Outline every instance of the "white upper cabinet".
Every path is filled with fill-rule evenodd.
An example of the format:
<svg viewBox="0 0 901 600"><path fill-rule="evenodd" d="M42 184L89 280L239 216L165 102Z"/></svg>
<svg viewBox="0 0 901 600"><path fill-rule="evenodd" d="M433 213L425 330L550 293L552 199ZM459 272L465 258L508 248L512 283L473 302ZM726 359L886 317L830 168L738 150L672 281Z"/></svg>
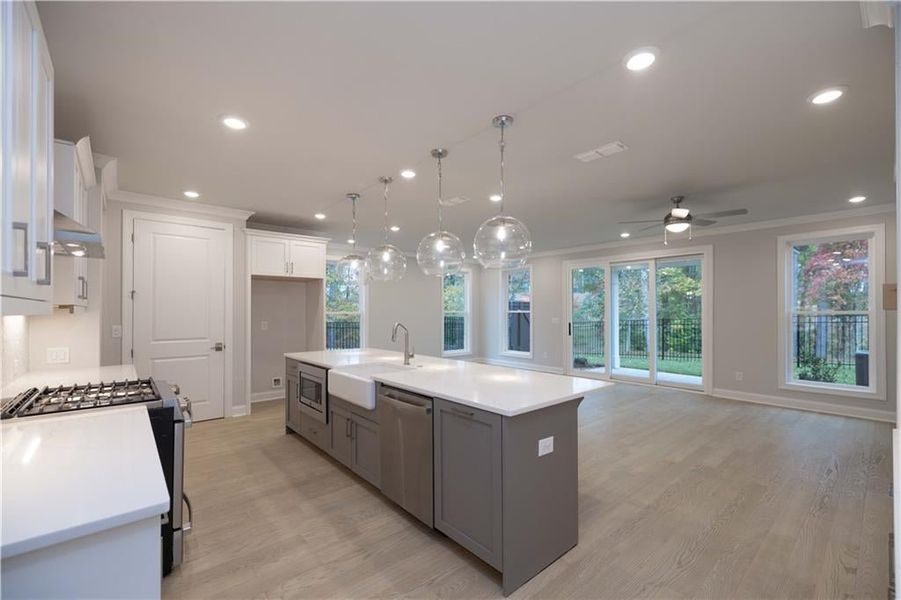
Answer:
<svg viewBox="0 0 901 600"><path fill-rule="evenodd" d="M326 239L265 232L248 232L250 275L258 276L315 279L324 279L326 264Z"/></svg>
<svg viewBox="0 0 901 600"><path fill-rule="evenodd" d="M76 143L59 140L54 141L54 161L55 177L54 188L55 210L88 229L97 230L97 224L90 222L90 199L89 190L96 185L96 180L90 146L90 138L84 137Z"/></svg>
<svg viewBox="0 0 901 600"><path fill-rule="evenodd" d="M3 315L18 314L47 314L52 308L53 183L54 171L52 150L53 138L53 67L36 8L33 2L5 2L0 5L0 48L2 64L2 113L0 117L0 136L2 140L2 201L0 205L0 269L2 273L2 288L0 292L0 311Z"/></svg>

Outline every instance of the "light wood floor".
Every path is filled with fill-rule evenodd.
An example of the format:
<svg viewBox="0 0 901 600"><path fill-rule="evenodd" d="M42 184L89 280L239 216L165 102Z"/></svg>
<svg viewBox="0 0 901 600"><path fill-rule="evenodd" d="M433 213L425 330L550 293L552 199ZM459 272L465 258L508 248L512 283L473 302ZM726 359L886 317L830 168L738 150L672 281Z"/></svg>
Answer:
<svg viewBox="0 0 901 600"><path fill-rule="evenodd" d="M580 541L576 547L513 594L513 598L886 598L889 574L888 536L891 529L891 428L888 424L718 400L681 392L618 385L583 403L580 412ZM187 489L195 506L194 531L188 539L185 565L164 580L164 596L172 598L381 598L391 596L469 598L500 597L500 575L438 533L425 529L353 475L294 435L285 435L282 403L256 403L252 416L197 424L187 435Z"/></svg>

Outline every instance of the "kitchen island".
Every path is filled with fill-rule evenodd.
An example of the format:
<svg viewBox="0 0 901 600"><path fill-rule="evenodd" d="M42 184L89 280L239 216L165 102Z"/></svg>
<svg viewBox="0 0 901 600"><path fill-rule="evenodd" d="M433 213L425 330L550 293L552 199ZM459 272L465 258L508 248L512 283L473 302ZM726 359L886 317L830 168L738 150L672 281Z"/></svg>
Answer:
<svg viewBox="0 0 901 600"><path fill-rule="evenodd" d="M373 349L287 353L286 426L331 455L425 523L462 545L502 574L504 594L511 593L578 543L578 406L585 395L611 384L601 381L417 355L408 366L403 364L403 353ZM350 379L364 389L368 377L374 389L373 396L334 395L332 389L355 390L345 384ZM415 415L401 425L396 422L400 413ZM397 444L398 435L407 436Z"/></svg>

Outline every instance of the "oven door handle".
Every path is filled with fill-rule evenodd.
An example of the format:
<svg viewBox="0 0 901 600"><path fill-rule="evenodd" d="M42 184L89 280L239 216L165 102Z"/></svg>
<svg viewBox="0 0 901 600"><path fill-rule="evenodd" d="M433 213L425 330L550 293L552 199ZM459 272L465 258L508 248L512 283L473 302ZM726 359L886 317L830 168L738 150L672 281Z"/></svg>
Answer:
<svg viewBox="0 0 901 600"><path fill-rule="evenodd" d="M187 521L183 522L182 526L182 530L184 534L189 534L192 530L193 512L191 503L187 493L182 494L183 501L187 508L188 512L188 517Z"/></svg>

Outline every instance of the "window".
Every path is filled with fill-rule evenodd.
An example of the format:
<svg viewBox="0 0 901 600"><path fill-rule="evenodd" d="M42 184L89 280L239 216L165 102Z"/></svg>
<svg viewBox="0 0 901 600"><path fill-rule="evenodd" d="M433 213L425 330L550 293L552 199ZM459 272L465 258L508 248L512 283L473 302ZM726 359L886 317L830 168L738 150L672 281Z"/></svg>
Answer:
<svg viewBox="0 0 901 600"><path fill-rule="evenodd" d="M340 278L336 269L336 262L329 261L327 265L326 272L326 346L327 350L340 349L356 349L362 347L364 334L364 293L361 285L356 282L347 282Z"/></svg>
<svg viewBox="0 0 901 600"><path fill-rule="evenodd" d="M446 275L443 280L442 293L443 323L443 351L444 355L453 354L468 354L470 350L470 333L471 277L469 272L463 271L459 273Z"/></svg>
<svg viewBox="0 0 901 600"><path fill-rule="evenodd" d="M782 386L787 387L853 395L883 394L880 379L884 371L883 334L881 315L877 310L875 292L881 281L881 229L856 228L837 232L828 232L780 239L783 253L781 267L783 317L781 325Z"/></svg>
<svg viewBox="0 0 901 600"><path fill-rule="evenodd" d="M503 310L504 314L503 323L504 329L502 353L511 355L531 357L531 340L532 336L531 317L531 297L532 293L531 278L531 270L529 267L502 272L502 288L504 301Z"/></svg>

